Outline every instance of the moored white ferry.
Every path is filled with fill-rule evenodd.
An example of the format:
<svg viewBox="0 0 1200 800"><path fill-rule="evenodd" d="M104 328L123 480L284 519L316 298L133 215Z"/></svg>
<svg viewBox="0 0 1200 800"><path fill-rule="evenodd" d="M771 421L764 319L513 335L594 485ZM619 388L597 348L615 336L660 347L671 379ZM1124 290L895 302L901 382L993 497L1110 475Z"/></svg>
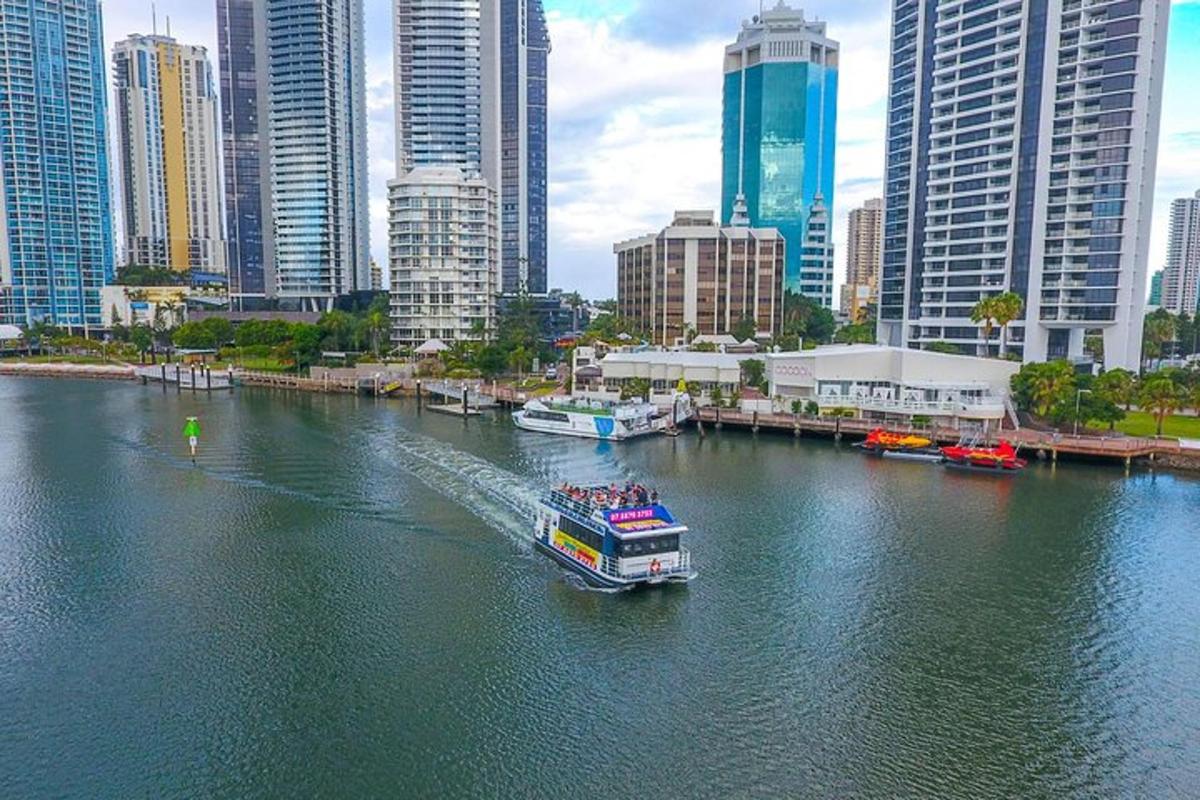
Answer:
<svg viewBox="0 0 1200 800"><path fill-rule="evenodd" d="M581 576L590 586L614 589L631 588L640 584L684 583L695 577L690 565L690 554L679 542L687 527L677 522L668 510L640 488L627 493L618 493L611 487L578 487L564 486L553 490L538 505L534 539L535 546L564 567ZM611 499L613 494L625 494L624 501Z"/></svg>
<svg viewBox="0 0 1200 800"><path fill-rule="evenodd" d="M522 409L513 413L514 423L524 430L617 441L664 430L668 424L668 416L661 413L654 404L637 401L618 403L567 399L555 401L548 399L533 399L526 402Z"/></svg>

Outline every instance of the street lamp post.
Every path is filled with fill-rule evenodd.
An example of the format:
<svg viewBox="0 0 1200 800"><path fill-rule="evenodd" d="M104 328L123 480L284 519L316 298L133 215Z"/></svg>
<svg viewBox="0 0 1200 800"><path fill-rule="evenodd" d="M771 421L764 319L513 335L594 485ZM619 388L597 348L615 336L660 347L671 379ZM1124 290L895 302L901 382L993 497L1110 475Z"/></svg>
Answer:
<svg viewBox="0 0 1200 800"><path fill-rule="evenodd" d="M1086 393L1090 394L1093 391L1089 389L1078 389L1076 398L1073 433L1073 436L1078 436L1079 419L1081 400L1082 394Z"/></svg>

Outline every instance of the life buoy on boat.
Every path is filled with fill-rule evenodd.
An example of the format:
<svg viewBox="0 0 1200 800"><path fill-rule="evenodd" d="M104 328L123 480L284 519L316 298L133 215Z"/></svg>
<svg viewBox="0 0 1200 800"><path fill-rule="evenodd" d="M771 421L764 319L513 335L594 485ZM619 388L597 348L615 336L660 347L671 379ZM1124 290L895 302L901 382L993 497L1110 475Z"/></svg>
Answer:
<svg viewBox="0 0 1200 800"><path fill-rule="evenodd" d="M654 559L650 562L649 569L650 573L656 575L661 572L661 564L658 559Z"/></svg>

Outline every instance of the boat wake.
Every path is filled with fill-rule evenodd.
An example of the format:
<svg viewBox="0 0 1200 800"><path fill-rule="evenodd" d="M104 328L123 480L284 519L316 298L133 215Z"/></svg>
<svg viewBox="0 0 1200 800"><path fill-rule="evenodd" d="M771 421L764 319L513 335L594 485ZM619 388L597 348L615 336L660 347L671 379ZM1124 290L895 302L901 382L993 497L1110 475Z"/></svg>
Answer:
<svg viewBox="0 0 1200 800"><path fill-rule="evenodd" d="M530 522L541 490L536 484L491 462L458 449L446 442L407 431L389 432L385 441L376 441L376 453L387 462L481 519L518 544L528 545Z"/></svg>

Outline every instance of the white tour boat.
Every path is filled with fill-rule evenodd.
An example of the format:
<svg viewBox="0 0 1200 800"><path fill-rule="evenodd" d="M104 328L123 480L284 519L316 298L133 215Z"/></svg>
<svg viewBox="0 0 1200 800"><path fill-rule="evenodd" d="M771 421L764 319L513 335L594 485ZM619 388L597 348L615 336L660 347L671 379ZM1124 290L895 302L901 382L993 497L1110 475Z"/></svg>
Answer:
<svg viewBox="0 0 1200 800"><path fill-rule="evenodd" d="M545 398L528 400L522 409L513 413L514 423L522 429L539 432L618 441L646 434L661 432L668 427L669 415L660 411L654 404L640 401L617 403L571 399L554 400Z"/></svg>
<svg viewBox="0 0 1200 800"><path fill-rule="evenodd" d="M538 504L534 535L534 545L565 568L581 576L587 584L601 588L622 589L644 584L686 583L697 575L691 570L690 553L680 545L681 536L687 531L658 500L657 495L637 486L624 493L612 487L592 486L580 487L565 485L552 491Z"/></svg>

